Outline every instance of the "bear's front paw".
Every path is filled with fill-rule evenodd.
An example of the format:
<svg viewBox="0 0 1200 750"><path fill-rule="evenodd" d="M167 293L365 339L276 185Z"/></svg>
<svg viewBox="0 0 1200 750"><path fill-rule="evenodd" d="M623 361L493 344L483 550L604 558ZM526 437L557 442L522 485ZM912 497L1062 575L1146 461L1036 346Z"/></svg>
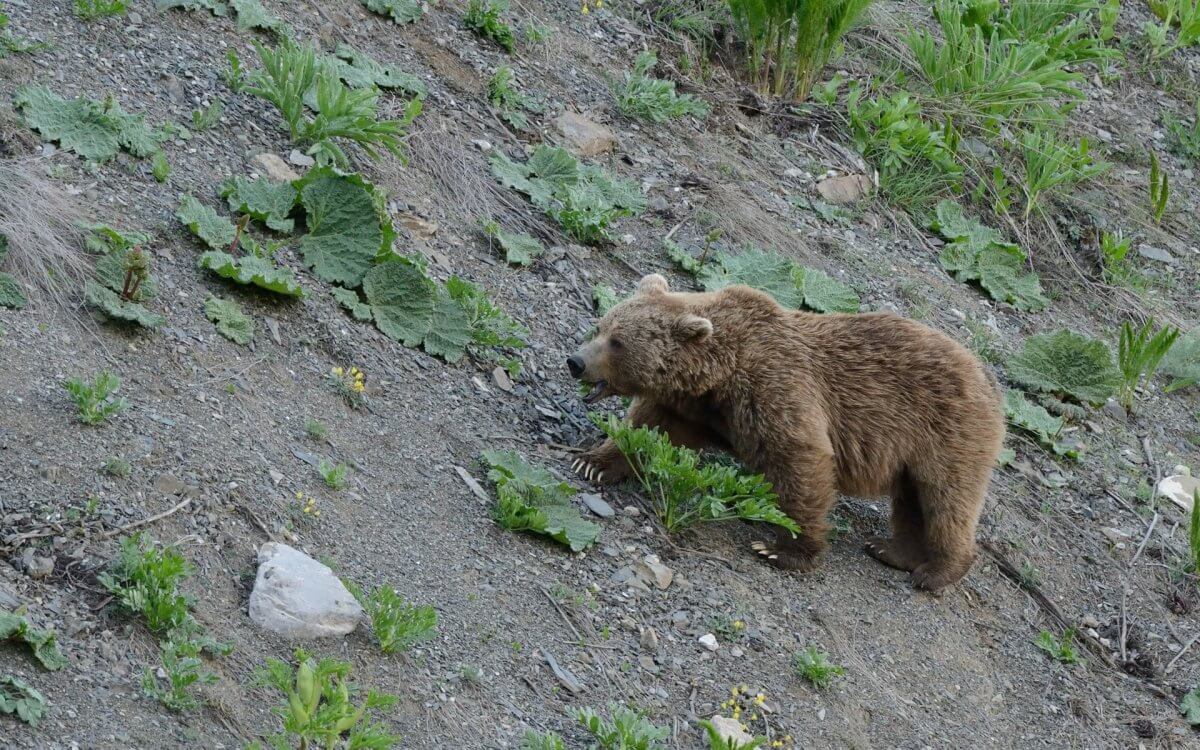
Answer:
<svg viewBox="0 0 1200 750"><path fill-rule="evenodd" d="M816 549L811 549L802 544L773 545L759 541L751 543L751 548L761 557L774 566L786 570L794 570L804 573L809 572L817 567L820 561L821 551Z"/></svg>
<svg viewBox="0 0 1200 750"><path fill-rule="evenodd" d="M599 483L604 483L605 471L586 458L578 458L572 464L572 471L579 475L588 481L593 481Z"/></svg>

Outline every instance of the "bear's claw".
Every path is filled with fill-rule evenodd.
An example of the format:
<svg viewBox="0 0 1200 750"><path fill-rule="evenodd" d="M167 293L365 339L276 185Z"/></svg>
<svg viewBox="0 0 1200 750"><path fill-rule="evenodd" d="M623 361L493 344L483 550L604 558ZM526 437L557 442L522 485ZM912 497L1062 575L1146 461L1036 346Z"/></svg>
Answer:
<svg viewBox="0 0 1200 750"><path fill-rule="evenodd" d="M572 465L572 471L582 476L587 480L602 483L604 476L604 471L597 468L585 459L576 459Z"/></svg>

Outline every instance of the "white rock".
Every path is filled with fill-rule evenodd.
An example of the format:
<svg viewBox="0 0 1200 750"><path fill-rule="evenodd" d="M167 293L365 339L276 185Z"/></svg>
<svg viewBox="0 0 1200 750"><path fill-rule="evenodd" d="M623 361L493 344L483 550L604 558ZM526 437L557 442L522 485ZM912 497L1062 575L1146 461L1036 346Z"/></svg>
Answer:
<svg viewBox="0 0 1200 750"><path fill-rule="evenodd" d="M738 720L720 715L714 715L710 720L711 725L721 740L731 747L749 746L754 742L754 737L745 731Z"/></svg>
<svg viewBox="0 0 1200 750"><path fill-rule="evenodd" d="M704 646L708 650L714 652L718 650L720 647L714 634L709 633L699 637L699 643Z"/></svg>
<svg viewBox="0 0 1200 750"><path fill-rule="evenodd" d="M270 179L277 182L289 182L299 179L299 175L280 157L272 153L260 153L251 159L252 165L258 169Z"/></svg>
<svg viewBox="0 0 1200 750"><path fill-rule="evenodd" d="M288 161L296 166L307 167L313 166L316 163L313 157L303 153L297 149L293 149L289 154Z"/></svg>
<svg viewBox="0 0 1200 750"><path fill-rule="evenodd" d="M268 541L260 547L258 554L259 567L249 603L249 615L256 624L265 629L291 638L314 638L346 635L355 629L363 615L361 606L328 567L288 545Z"/></svg>
<svg viewBox="0 0 1200 750"><path fill-rule="evenodd" d="M1168 498L1184 511L1190 513L1194 502L1195 493L1200 490L1200 480L1184 474L1177 474L1163 478L1158 484L1157 489L1158 493Z"/></svg>
<svg viewBox="0 0 1200 750"><path fill-rule="evenodd" d="M662 563L657 555L647 555L644 559L639 571L643 578L653 582L660 589L665 589L669 587L674 577L674 572Z"/></svg>

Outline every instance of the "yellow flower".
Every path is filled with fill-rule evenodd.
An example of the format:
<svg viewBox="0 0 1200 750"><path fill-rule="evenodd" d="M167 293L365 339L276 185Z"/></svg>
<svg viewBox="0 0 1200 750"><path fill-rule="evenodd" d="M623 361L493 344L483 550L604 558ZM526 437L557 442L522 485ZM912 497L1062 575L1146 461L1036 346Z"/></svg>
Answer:
<svg viewBox="0 0 1200 750"><path fill-rule="evenodd" d="M739 691L737 687L735 686L730 689L731 691L731 695L736 697L737 696Z"/></svg>
<svg viewBox="0 0 1200 750"><path fill-rule="evenodd" d="M334 367L331 371L332 374L337 377L342 377L344 373L343 368L339 367Z"/></svg>
<svg viewBox="0 0 1200 750"><path fill-rule="evenodd" d="M596 0L595 6L598 10L599 9L603 7L603 0Z"/></svg>
<svg viewBox="0 0 1200 750"><path fill-rule="evenodd" d="M581 7L581 13L585 15L589 14L589 9L587 5L586 4Z"/></svg>

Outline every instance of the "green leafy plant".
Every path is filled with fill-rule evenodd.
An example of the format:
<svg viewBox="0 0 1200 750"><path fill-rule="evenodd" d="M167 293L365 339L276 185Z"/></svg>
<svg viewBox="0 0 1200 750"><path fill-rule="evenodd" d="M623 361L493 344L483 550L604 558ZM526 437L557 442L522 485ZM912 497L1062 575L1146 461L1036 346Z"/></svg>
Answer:
<svg viewBox="0 0 1200 750"><path fill-rule="evenodd" d="M723 736L714 724L707 720L700 720L699 725L704 731L709 744L709 750L760 750L767 741L765 737L754 737L749 742L740 741L732 737Z"/></svg>
<svg viewBox="0 0 1200 750"><path fill-rule="evenodd" d="M396 232L386 211L384 195L360 175L343 175L330 168L312 169L294 185L298 192L300 205L305 209L305 221L308 232L300 241L300 250L305 262L322 281L342 284L348 287L358 286L375 263L395 258L391 248Z"/></svg>
<svg viewBox="0 0 1200 750"><path fill-rule="evenodd" d="M115 396L116 391L120 388L120 378L108 371L103 371L90 382L77 378L66 379L62 385L69 393L77 408L79 421L91 425L99 425L128 408L128 403L125 398Z"/></svg>
<svg viewBox="0 0 1200 750"><path fill-rule="evenodd" d="M1053 416L1045 408L1029 401L1019 390L1008 390L1005 395L1004 409L1006 418L1009 423L1032 435L1041 445L1050 450L1056 455L1076 459L1080 453L1078 445L1066 442L1060 442L1059 438L1064 426L1064 420L1060 417Z"/></svg>
<svg viewBox="0 0 1200 750"><path fill-rule="evenodd" d="M215 674L204 669L200 656L204 646L202 641L189 638L176 639L170 638L160 644L162 659L162 669L165 674L166 688L153 670L147 668L142 679L142 688L146 695L159 701L170 710L180 712L195 709L201 702L190 692L193 686L216 683L218 679Z"/></svg>
<svg viewBox="0 0 1200 750"><path fill-rule="evenodd" d="M496 488L497 500L492 512L497 523L508 530L529 532L546 535L567 546L574 552L582 551L596 542L600 531L598 526L582 518L577 508L571 501L576 491L566 483L557 480L543 468L530 466L515 451L484 451L482 458L489 468L488 477Z"/></svg>
<svg viewBox="0 0 1200 750"><path fill-rule="evenodd" d="M1095 178L1107 171L1111 167L1108 163L1096 161L1089 152L1088 140L1082 138L1077 147L1062 143L1048 130L1037 128L1022 135L1020 143L1024 167L1022 188L1026 198L1024 213L1026 219L1038 207L1042 195L1048 192L1061 193L1074 186Z"/></svg>
<svg viewBox="0 0 1200 750"><path fill-rule="evenodd" d="M21 309L25 307L28 301L20 283L17 279L8 273L0 272L0 307L6 307L14 309ZM0 264L2 264L9 251L9 244L6 236L0 233Z"/></svg>
<svg viewBox="0 0 1200 750"><path fill-rule="evenodd" d="M1200 686L1197 686L1187 693L1181 701L1179 708L1185 720L1193 727L1200 726Z"/></svg>
<svg viewBox="0 0 1200 750"><path fill-rule="evenodd" d="M349 663L323 658L317 662L303 650L296 650L297 666L269 657L266 668L259 673L258 681L285 695L286 703L275 711L283 720L283 733L270 738L274 747L293 747L298 740L300 748L370 748L380 750L393 747L399 742L399 737L389 734L381 723L369 723L368 713L386 711L396 704L397 697L369 690L360 704L355 704L360 691L350 680L352 667Z"/></svg>
<svg viewBox="0 0 1200 750"><path fill-rule="evenodd" d="M527 730L523 738L520 746L521 750L568 750L567 746L561 736L552 731L548 731L543 734L536 733L532 730Z"/></svg>
<svg viewBox="0 0 1200 750"><path fill-rule="evenodd" d="M992 298L1011 304L1019 310L1032 311L1044 309L1049 303L1041 288L1037 274L1025 270L1026 256L1017 244L1007 242L999 232L965 216L961 206L954 201L942 200L936 208L936 218L930 225L948 242L939 254L939 264L961 282L976 281Z"/></svg>
<svg viewBox="0 0 1200 750"><path fill-rule="evenodd" d="M335 286L330 289L331 294L341 307L347 311L356 320L370 323L374 318L374 312L371 306L363 301L355 290Z"/></svg>
<svg viewBox="0 0 1200 750"><path fill-rule="evenodd" d="M657 62L657 56L651 51L642 51L636 57L632 71L625 74L623 80L613 85L613 92L618 110L626 116L639 118L658 123L685 116L700 118L707 116L709 109L707 104L694 96L676 94L674 82L656 78L650 75Z"/></svg>
<svg viewBox="0 0 1200 750"><path fill-rule="evenodd" d="M55 671L68 666L68 662L58 646L55 631L51 629L41 629L34 626L20 610L14 613L0 610L0 641L21 641L29 646L35 658L48 670Z"/></svg>
<svg viewBox="0 0 1200 750"><path fill-rule="evenodd" d="M339 490L344 488L347 484L347 476L349 468L347 465L339 463L335 464L326 460L321 460L318 465L317 470L322 479L330 489Z"/></svg>
<svg viewBox="0 0 1200 750"><path fill-rule="evenodd" d="M1102 277L1108 283L1135 289L1144 289L1148 281L1134 267L1129 255L1131 247L1131 240L1120 233L1102 232L1100 238L1100 253Z"/></svg>
<svg viewBox="0 0 1200 750"><path fill-rule="evenodd" d="M226 59L229 67L221 71L222 78L231 91L235 93L241 93L245 87L245 73L241 65L240 59L235 50L229 49L226 53Z"/></svg>
<svg viewBox="0 0 1200 750"><path fill-rule="evenodd" d="M525 129L529 123L525 110L536 110L539 106L515 87L515 75L511 67L504 65L497 68L489 80L487 86L489 100L499 111L501 117L513 127L519 130Z"/></svg>
<svg viewBox="0 0 1200 750"><path fill-rule="evenodd" d="M1167 173L1161 170L1159 161L1155 153L1151 152L1151 166L1149 176L1149 195L1151 206L1151 213L1156 223L1160 223L1166 211L1170 193L1169 179Z"/></svg>
<svg viewBox="0 0 1200 750"><path fill-rule="evenodd" d="M1068 396L1082 403L1099 404L1114 395L1120 384L1121 376L1114 364L1111 351L1105 343L1068 330L1061 330L1051 333L1032 336L1025 343L1023 350L1008 362L1008 375L1012 380L1038 392Z"/></svg>
<svg viewBox="0 0 1200 750"><path fill-rule="evenodd" d="M1197 98L1191 126L1169 115L1166 119L1166 124L1173 137L1173 150L1178 154L1195 162L1200 162L1200 98Z"/></svg>
<svg viewBox="0 0 1200 750"><path fill-rule="evenodd" d="M96 262L96 279L85 282L84 292L87 303L112 319L135 323L146 328L154 328L163 324L166 319L144 307L144 302L157 295L157 284L150 272L150 256L138 246L129 246L128 239L149 240L144 234L132 233L126 237L106 226L98 225L92 228L93 234L88 239L89 249L108 249Z"/></svg>
<svg viewBox="0 0 1200 750"><path fill-rule="evenodd" d="M786 3L763 0L731 0L729 5L736 31L745 43L750 71L760 92L792 97L796 102L806 99L811 88L840 45L841 37L854 25L871 0L819 0L811 2Z"/></svg>
<svg viewBox="0 0 1200 750"><path fill-rule="evenodd" d="M539 145L526 164L515 163L498 151L493 157L491 163L493 173L502 184L526 194L534 205L558 221L568 235L583 243L598 243L609 239L607 230L611 223L622 216L640 214L647 205L637 183L611 177L601 169L580 164L564 149Z"/></svg>
<svg viewBox="0 0 1200 750"><path fill-rule="evenodd" d="M325 424L317 420L307 420L305 427L306 435L312 440L320 442L327 440L328 436L328 429Z"/></svg>
<svg viewBox="0 0 1200 750"><path fill-rule="evenodd" d="M860 300L854 290L821 271L801 266L777 253L747 246L741 253L718 252L711 261L698 268L698 280L705 290L715 291L734 284L741 284L753 287L772 295L782 306L793 308L806 308L822 312L858 312Z"/></svg>
<svg viewBox="0 0 1200 750"><path fill-rule="evenodd" d="M593 287L592 292L592 299L595 304L597 315L602 317L608 313L614 306L620 302L620 298L612 287L605 285L598 285Z"/></svg>
<svg viewBox="0 0 1200 750"><path fill-rule="evenodd" d="M76 16L86 22L100 18L124 15L127 10L126 0L73 0L73 9Z"/></svg>
<svg viewBox="0 0 1200 750"><path fill-rule="evenodd" d="M397 89L418 98L425 98L428 93L427 87L418 77L401 69L394 65L383 65L367 54L345 43L337 45L334 55L317 57L317 65L335 75L353 89ZM305 93L304 102L313 109L317 106L315 86Z"/></svg>
<svg viewBox="0 0 1200 750"><path fill-rule="evenodd" d="M411 604L405 601L391 586L385 585L378 587L368 596L354 582L343 579L343 582L366 611L382 652L388 654L407 651L417 644L436 636L437 615L433 607Z"/></svg>
<svg viewBox="0 0 1200 750"><path fill-rule="evenodd" d="M1190 512L1188 538L1192 572L1200 575L1200 490L1193 492L1193 506Z"/></svg>
<svg viewBox="0 0 1200 750"><path fill-rule="evenodd" d="M1156 59L1166 56L1180 49L1200 43L1200 2L1196 0L1151 0L1149 4L1150 10L1162 23L1157 25L1150 21L1145 22L1144 30L1151 45L1151 56ZM1172 44L1167 41L1168 32L1173 26L1178 26L1176 38Z"/></svg>
<svg viewBox="0 0 1200 750"><path fill-rule="evenodd" d="M463 19L464 25L478 35L482 37L491 39L507 52L512 53L515 48L515 36L511 27L500 18L501 14L507 12L509 5L508 0L469 0Z"/></svg>
<svg viewBox="0 0 1200 750"><path fill-rule="evenodd" d="M1194 328L1186 334L1180 337L1171 348L1161 362L1159 370L1175 379L1166 387L1167 393L1200 383L1200 328Z"/></svg>
<svg viewBox="0 0 1200 750"><path fill-rule="evenodd" d="M1115 35L1116 24L1119 19L1121 6L1121 0L1106 0L1100 7L1098 12L1099 24L1099 28L1096 35L1097 39L1106 43L1112 40Z"/></svg>
<svg viewBox="0 0 1200 750"><path fill-rule="evenodd" d="M125 479L130 476L132 469L131 464L126 460L120 457L112 457L106 460L102 468L103 473L113 477Z"/></svg>
<svg viewBox="0 0 1200 750"><path fill-rule="evenodd" d="M4 12L0 10L0 60L8 54L30 54L48 49L50 45L42 42L30 42L23 38L15 36L7 30L10 18Z"/></svg>
<svg viewBox="0 0 1200 750"><path fill-rule="evenodd" d="M818 689L826 689L835 677L843 676L846 670L841 666L830 663L827 654L818 650L815 646L811 646L806 649L796 653L793 657L793 667L797 675L806 680Z"/></svg>
<svg viewBox="0 0 1200 750"><path fill-rule="evenodd" d="M353 89L346 86L336 72L323 65L318 67L313 49L282 42L276 50L255 44L263 69L251 76L247 91L273 104L283 117L292 138L322 165L334 164L343 165L348 162L345 152L335 139L346 139L359 145L368 156L377 159L381 148L403 159L402 141L408 127L422 110L421 98L414 98L408 103L401 120L377 120L378 88ZM315 114L310 116L305 112L304 100L306 93L315 86Z"/></svg>
<svg viewBox="0 0 1200 750"><path fill-rule="evenodd" d="M535 238L525 233L511 233L504 231L494 220L483 223L482 231L488 238L495 241L505 253L505 259L508 264L526 266L531 265L534 259L545 252L543 245Z"/></svg>
<svg viewBox="0 0 1200 750"><path fill-rule="evenodd" d="M444 288L450 299L457 303L466 313L471 334L471 342L469 346L497 349L503 348L512 349L525 347L529 331L518 323L490 300L483 288L456 276L451 276L445 283Z"/></svg>
<svg viewBox="0 0 1200 750"><path fill-rule="evenodd" d="M179 583L192 572L192 568L175 547L160 545L147 536L140 533L123 538L120 543L120 552L105 571L98 575L98 580L125 610L142 616L150 630L157 633L176 631L186 632L198 628L190 614L191 599L179 590Z"/></svg>
<svg viewBox="0 0 1200 750"><path fill-rule="evenodd" d="M104 162L114 157L122 149L139 158L152 156L158 149L163 136L147 127L142 116L126 113L111 96L100 102L82 98L67 100L58 96L45 86L29 85L18 88L14 96L14 105L21 110L27 126L40 132L45 139L58 142L62 149L73 151L89 161Z"/></svg>
<svg viewBox="0 0 1200 750"><path fill-rule="evenodd" d="M671 730L654 724L642 713L620 705L613 704L609 706L610 719L604 718L590 708L585 708L578 711L576 717L586 730L593 735L602 750L660 750L666 746L660 742L671 736Z"/></svg>
<svg viewBox="0 0 1200 750"><path fill-rule="evenodd" d="M901 92L886 98L865 98L862 86L852 86L847 99L847 114L852 138L857 149L878 171L880 189L891 202L907 210L924 211L940 198L958 189L962 181L962 168L957 161L953 139L946 139L946 133L929 125L921 114L921 105L910 93Z"/></svg>
<svg viewBox="0 0 1200 750"><path fill-rule="evenodd" d="M206 317L215 324L218 333L233 342L242 345L247 345L253 340L255 332L255 324L253 319L246 315L236 301L222 299L215 296L210 296L205 300L204 310Z"/></svg>
<svg viewBox="0 0 1200 750"><path fill-rule="evenodd" d="M236 12L236 23L238 31L244 33L256 29L273 33L283 38L290 36L289 28L281 19L268 12L260 0L229 0L230 7Z"/></svg>
<svg viewBox="0 0 1200 750"><path fill-rule="evenodd" d="M1152 334L1153 321L1149 320L1136 330L1130 322L1123 323L1120 331L1117 362L1121 377L1119 392L1119 400L1128 412L1132 410L1135 391L1142 382L1147 382L1152 378L1160 363L1181 334L1180 330L1171 326L1167 326Z"/></svg>
<svg viewBox="0 0 1200 750"><path fill-rule="evenodd" d="M154 153L151 162L151 172L157 182L162 183L167 180L171 172L171 166L163 152L160 150Z"/></svg>
<svg viewBox="0 0 1200 750"><path fill-rule="evenodd" d="M193 111L191 117L194 131L201 132L208 130L218 124L223 113L224 109L222 102L218 99L213 99L206 107L199 109Z"/></svg>
<svg viewBox="0 0 1200 750"><path fill-rule="evenodd" d="M0 678L0 713L15 714L18 718L31 726L36 727L45 714L49 703L42 694L22 679L12 675L5 675Z"/></svg>
<svg viewBox="0 0 1200 750"><path fill-rule="evenodd" d="M362 4L373 12L389 16L398 26L414 22L422 16L422 9L419 0L361 0Z"/></svg>
<svg viewBox="0 0 1200 750"><path fill-rule="evenodd" d="M780 509L771 487L761 475L742 474L736 467L719 463L701 464L700 454L693 450L672 444L667 436L656 430L644 427L635 428L610 415L604 418L593 414L593 420L616 445L630 463L634 477L643 487L657 516L669 532L681 531L699 522L733 520L756 521L780 526L794 534L801 532L797 524Z"/></svg>
<svg viewBox="0 0 1200 750"><path fill-rule="evenodd" d="M1074 637L1074 631L1071 627L1063 632L1061 638L1057 638L1048 631L1042 630L1034 643L1038 648L1044 651L1056 660L1065 664L1075 664L1079 662L1079 656L1073 645Z"/></svg>
<svg viewBox="0 0 1200 750"><path fill-rule="evenodd" d="M296 188L289 182L276 182L263 178L252 180L235 176L223 182L220 188L220 195L226 199L230 210L236 214L248 215L254 219L263 223L269 228L278 232L288 233L294 230L294 220L289 217L295 206L298 196Z"/></svg>
<svg viewBox="0 0 1200 750"><path fill-rule="evenodd" d="M256 286L285 296L304 297L304 291L291 269L278 266L272 261L273 247L261 245L245 232L250 217L260 217L271 227L290 227L292 219L286 218L289 209L282 209L278 202L281 195L295 201L296 191L291 185L275 186L260 181L240 183L236 179L224 185L222 189L230 204L243 212L242 219L235 225L192 197L182 195L177 218L212 249L202 254L197 261L198 266L239 284ZM239 248L247 252L238 257Z"/></svg>
<svg viewBox="0 0 1200 750"><path fill-rule="evenodd" d="M162 11L174 8L179 8L190 11L199 11L206 10L219 17L224 17L228 15L228 7L223 0L154 0L154 4L157 10Z"/></svg>

